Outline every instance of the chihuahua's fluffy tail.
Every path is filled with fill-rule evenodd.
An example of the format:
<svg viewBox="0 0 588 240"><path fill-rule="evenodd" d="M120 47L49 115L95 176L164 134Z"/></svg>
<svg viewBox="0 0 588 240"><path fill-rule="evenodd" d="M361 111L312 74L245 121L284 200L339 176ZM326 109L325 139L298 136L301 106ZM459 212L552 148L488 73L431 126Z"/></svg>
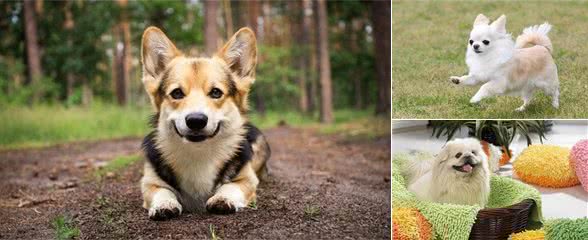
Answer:
<svg viewBox="0 0 588 240"><path fill-rule="evenodd" d="M530 45L538 45L543 46L553 53L553 47L551 41L547 35L550 30L551 30L552 26L547 22L540 25L531 26L524 29L522 34L517 37L515 48L522 48L527 47Z"/></svg>

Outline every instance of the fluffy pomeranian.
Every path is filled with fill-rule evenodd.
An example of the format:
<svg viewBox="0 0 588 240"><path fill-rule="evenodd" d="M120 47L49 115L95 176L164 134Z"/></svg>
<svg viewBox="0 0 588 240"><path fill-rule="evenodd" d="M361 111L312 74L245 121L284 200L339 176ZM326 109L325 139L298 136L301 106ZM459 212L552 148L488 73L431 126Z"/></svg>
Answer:
<svg viewBox="0 0 588 240"><path fill-rule="evenodd" d="M498 147L492 146L489 153L485 152L480 141L474 138L466 138L449 141L436 156L434 159L415 161L410 163L403 173L408 180L408 190L414 193L419 200L466 205L477 205L481 207L485 207L490 193L490 185L491 165L496 166L500 155ZM490 160L488 156L493 156Z"/></svg>
<svg viewBox="0 0 588 240"><path fill-rule="evenodd" d="M449 77L451 82L458 85L474 85L483 84L476 94L471 98L470 103L477 103L485 98L498 95L522 96L523 104L515 110L524 111L530 103L536 90L541 90L552 98L552 107L559 108L559 84L557 68L552 57L553 47L551 41L547 35L551 29L551 25L547 23L525 28L522 34L518 36L515 43L512 39L511 34L506 32L506 16L503 15L491 23L485 15L479 14L476 18L469 38L466 56L466 62L469 68L469 74L460 77L456 76Z"/></svg>

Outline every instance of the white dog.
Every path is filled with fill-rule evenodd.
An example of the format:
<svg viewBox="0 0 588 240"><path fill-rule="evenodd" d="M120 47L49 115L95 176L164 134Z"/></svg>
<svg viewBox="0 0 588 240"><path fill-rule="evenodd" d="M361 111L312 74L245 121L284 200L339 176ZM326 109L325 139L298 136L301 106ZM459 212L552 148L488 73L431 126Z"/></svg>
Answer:
<svg viewBox="0 0 588 240"><path fill-rule="evenodd" d="M469 68L469 74L460 77L454 76L450 77L450 81L459 85L475 85L484 83L476 94L471 98L470 103L477 103L485 98L497 95L508 95L521 96L524 104L515 110L524 111L529 104L536 90L542 90L552 98L552 104L554 108L559 108L559 84L557 68L552 57L553 47L551 41L547 35L551 28L550 24L546 23L536 26L527 27L514 43L510 34L506 32L506 17L503 15L490 24L490 20L483 14L479 14L474 21L473 28L470 34L466 56L466 62Z"/></svg>
<svg viewBox="0 0 588 240"><path fill-rule="evenodd" d="M434 159L421 161L414 161L407 168L404 174L408 179L408 189L416 195L420 200L454 204L486 206L490 192L490 170L488 157L484 151L479 140L472 138L458 139L448 142Z"/></svg>

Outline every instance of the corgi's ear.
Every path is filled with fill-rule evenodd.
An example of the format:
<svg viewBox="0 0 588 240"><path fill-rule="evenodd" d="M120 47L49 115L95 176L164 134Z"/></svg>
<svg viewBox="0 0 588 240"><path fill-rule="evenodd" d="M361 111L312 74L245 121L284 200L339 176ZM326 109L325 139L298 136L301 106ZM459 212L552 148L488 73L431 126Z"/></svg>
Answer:
<svg viewBox="0 0 588 240"><path fill-rule="evenodd" d="M142 60L143 77L142 79L145 89L152 98L153 101L153 96L156 92L159 85L157 78L165 69L166 65L174 58L182 54L160 29L156 27L149 27L144 32L142 38L141 60Z"/></svg>
<svg viewBox="0 0 588 240"><path fill-rule="evenodd" d="M254 32L248 28L242 28L237 32L235 33L221 49L217 52L216 56L224 61L229 67L231 72L241 79L238 84L243 84L247 87L255 81L255 69L257 62L257 51L256 38Z"/></svg>
<svg viewBox="0 0 588 240"><path fill-rule="evenodd" d="M491 22L490 21L485 15L481 14L479 14L476 18L474 22L473 26L482 25L487 25Z"/></svg>
<svg viewBox="0 0 588 240"><path fill-rule="evenodd" d="M505 28L506 22L506 17L504 14L497 19L490 25L494 30L500 33L506 34L506 26Z"/></svg>

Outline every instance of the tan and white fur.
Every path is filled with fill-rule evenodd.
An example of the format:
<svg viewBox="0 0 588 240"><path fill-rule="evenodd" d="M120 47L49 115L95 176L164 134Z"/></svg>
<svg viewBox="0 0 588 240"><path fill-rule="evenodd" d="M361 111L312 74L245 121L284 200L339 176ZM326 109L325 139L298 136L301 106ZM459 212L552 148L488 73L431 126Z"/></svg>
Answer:
<svg viewBox="0 0 588 240"><path fill-rule="evenodd" d="M145 138L143 146L147 159L141 184L144 202L143 207L147 209L150 219L163 220L175 217L186 211L191 212L208 211L214 213L233 213L245 207L256 198L256 190L260 177L266 172L266 162L270 154L269 146L261 132L247 121L247 97L251 86L255 79L255 69L257 61L257 47L254 33L248 28L241 29L212 57L186 57L159 28L149 27L144 32L142 40L142 56L143 74L142 81L156 112L153 121L154 131Z"/></svg>
<svg viewBox="0 0 588 240"><path fill-rule="evenodd" d="M506 95L521 96L524 104L517 108L516 111L524 111L529 105L536 90L541 90L552 98L552 107L559 108L559 84L557 67L552 57L553 47L551 41L547 35L551 29L551 25L547 23L525 28L521 34L514 43L510 34L506 32L506 16L503 15L490 24L490 20L480 13L475 20L469 37L466 55L466 62L469 68L469 74L462 76L453 76L449 78L451 82L458 85L474 85L483 84L476 94L470 99L470 103L477 103L486 98L498 95Z"/></svg>
<svg viewBox="0 0 588 240"><path fill-rule="evenodd" d="M412 162L406 169L404 173L408 180L408 190L414 193L418 199L425 201L466 205L477 205L481 207L485 207L487 203L490 192L490 175L489 162L488 158L484 152L479 140L472 138L458 139L447 142L440 152L432 159Z"/></svg>

